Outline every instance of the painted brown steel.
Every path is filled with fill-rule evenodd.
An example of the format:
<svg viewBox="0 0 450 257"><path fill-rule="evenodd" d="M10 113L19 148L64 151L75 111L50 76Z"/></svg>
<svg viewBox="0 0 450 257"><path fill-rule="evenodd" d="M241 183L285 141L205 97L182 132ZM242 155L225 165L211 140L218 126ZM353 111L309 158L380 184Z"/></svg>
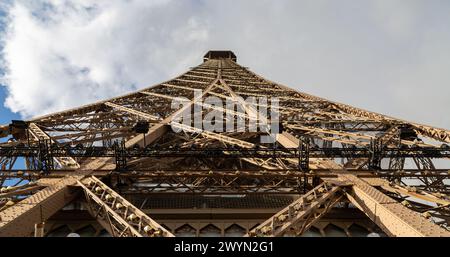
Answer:
<svg viewBox="0 0 450 257"><path fill-rule="evenodd" d="M177 144L205 149L212 147L235 147L253 150L257 145L256 140L265 133L225 133L204 131L189 125L174 125L185 130L181 135L169 132L173 118L188 107L172 110L169 103L180 96L189 99L189 106L200 106L209 110L224 111L222 107L212 106L199 101L210 95L236 102L244 107L244 112L230 112L231 116L247 120L254 116L258 107L268 107L263 104L248 107L240 97L277 96L280 102L280 115L285 131L276 136L277 143L285 148L298 148L300 140L312 150L317 149L326 153L334 145L342 149L341 163L330 156L315 156L321 158L309 158L307 168L303 167L299 173L300 159L280 156L234 156L228 150L228 158L197 156L128 156L129 164L122 173L116 174L114 158L109 156L90 158L79 156L69 163L80 163L81 167L75 172L65 168L46 174L30 171L33 167L28 159L29 169L21 172L13 169L16 157L4 156L0 160L0 180L3 184L6 179L15 178L46 181L46 188L21 201L12 201L12 205L4 206L0 212L0 235L31 235L35 227L72 200L71 187L91 174L126 181L125 194L149 195L161 193L160 189L167 190L162 193L181 193L185 190L201 195L217 193L224 194L262 194L295 193L301 195L300 187L312 189L319 181L339 178L355 184L352 192L346 195L389 235L402 236L423 236L448 235L446 231L379 191L370 186L380 186L390 193L411 195L441 204L446 203L449 193L447 180L450 172L436 169L431 158L444 158L438 152L446 151L446 143L450 142L450 131L400 120L299 92L263 78L236 63L236 56L230 51L210 51L205 55L203 63L173 79L137 92L73 109L36 118L28 122L30 131L36 139L44 138L57 145L66 144L90 146L100 144L106 147L113 147L113 141L123 141L127 149L149 146L178 148ZM388 156L393 162L387 169L372 170L377 161L381 162L380 150L374 147L374 141L381 142L382 147L396 147L404 152L418 149L415 156L395 154ZM425 184L417 186L417 193L406 192L397 184L389 184L384 178L397 183L407 177L417 178ZM149 120L150 128L146 134L138 134L129 129L141 120ZM321 219L320 213L298 227L292 219L289 226L302 233L308 225ZM21 135L11 142L1 143L0 147L31 145ZM417 163L417 170L403 170L404 158L411 158ZM358 148L370 151L370 157L358 155L353 150ZM34 192L35 188L29 187L14 192L25 195ZM438 142L431 143L420 141L419 136L431 137ZM327 209L339 199L330 196L326 202ZM143 181L151 182L150 189L138 185ZM405 125L411 130L404 135L401 128ZM123 235L133 235L133 230L129 227ZM202 90L202 96L194 96L194 90ZM2 126L2 134L8 134L8 126ZM93 199L104 201L93 194L87 193ZM267 145L258 145L259 149L267 149ZM381 208L382 212L375 212L374 206ZM117 185L111 181L112 190ZM111 224L103 220L101 224ZM16 196L9 192L8 197ZM426 152L427 147L433 151ZM67 158L72 156L57 156Z"/></svg>
<svg viewBox="0 0 450 257"><path fill-rule="evenodd" d="M85 194L89 211L111 234L112 235L118 237L125 237L129 236L140 237L173 237L173 234L168 231L144 213L98 179L92 176L92 177L77 181L79 186L81 186Z"/></svg>

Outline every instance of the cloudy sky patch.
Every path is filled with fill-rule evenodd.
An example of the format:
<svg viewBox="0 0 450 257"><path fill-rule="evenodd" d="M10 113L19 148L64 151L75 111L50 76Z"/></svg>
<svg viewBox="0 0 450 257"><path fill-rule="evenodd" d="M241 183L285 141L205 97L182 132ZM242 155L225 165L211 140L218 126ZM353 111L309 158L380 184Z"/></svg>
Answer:
<svg viewBox="0 0 450 257"><path fill-rule="evenodd" d="M273 1L263 0L245 1L159 0L155 1L139 0L40 0L17 0L0 6L6 14L3 31L0 35L2 47L0 64L4 74L1 79L7 90L6 107L26 118L64 109L115 96L164 81L200 63L202 55L209 49L229 49L235 51L239 63L266 77L302 91L359 107L410 120L450 129L450 118L446 113L450 106L450 14L450 1L383 0L365 1L350 0L338 1Z"/></svg>

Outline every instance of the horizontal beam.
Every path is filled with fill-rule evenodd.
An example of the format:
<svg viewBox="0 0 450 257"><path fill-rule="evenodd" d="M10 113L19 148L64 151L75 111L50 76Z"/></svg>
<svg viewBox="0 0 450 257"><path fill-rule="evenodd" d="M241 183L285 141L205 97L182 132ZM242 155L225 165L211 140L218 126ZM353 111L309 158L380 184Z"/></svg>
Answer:
<svg viewBox="0 0 450 257"><path fill-rule="evenodd" d="M165 149L157 148L133 148L125 149L124 153L126 157L189 157L220 158L252 157L257 158L299 158L301 152L296 148L273 148L259 147L254 144L249 142L218 134L189 127L188 132L196 133L200 133L205 137L215 139L240 148L231 147L199 148L194 149L188 148L169 148ZM92 147L51 145L49 148L49 154L54 157L60 158L65 157L69 158L74 157L115 157L115 147L91 146ZM419 157L434 158L450 158L450 148L419 147L409 148L400 148L393 147L381 149L379 155L380 158L396 158L400 157L409 158ZM373 155L370 148L324 147L309 148L308 154L310 158L337 158L341 157L364 158L369 158ZM32 146L0 146L0 156L9 157L25 157L38 156L40 149L38 145Z"/></svg>
<svg viewBox="0 0 450 257"><path fill-rule="evenodd" d="M137 178L170 177L174 176L179 177L219 177L224 176L241 177L239 176L256 178L261 177L269 177L273 176L280 177L318 177L322 178L327 177L335 177L339 176L335 172L341 172L344 170L326 169L316 169L312 168L309 173L305 173L297 169L245 170L224 170L220 169L208 170L191 170L187 169L173 170L159 170L131 169L118 175L122 177ZM417 169L406 169L402 170L392 169L386 169L374 171L363 169L354 169L350 171L356 176L362 178L415 178L432 177L450 179L450 169L423 170ZM38 171L34 170L15 169L15 170L2 171L0 178L21 178L29 180L36 180L42 178L60 178L73 172L73 170L55 170L45 176ZM100 176L104 176L114 171L111 169L93 169L91 175Z"/></svg>

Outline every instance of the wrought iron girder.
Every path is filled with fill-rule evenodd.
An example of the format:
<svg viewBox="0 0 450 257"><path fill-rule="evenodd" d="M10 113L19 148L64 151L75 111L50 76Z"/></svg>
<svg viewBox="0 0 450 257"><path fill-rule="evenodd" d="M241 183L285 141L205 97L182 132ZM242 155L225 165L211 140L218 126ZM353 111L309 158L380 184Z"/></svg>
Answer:
<svg viewBox="0 0 450 257"><path fill-rule="evenodd" d="M276 176L283 177L302 177L304 173L296 169L260 170L241 170L237 173L236 170L213 170L213 175L209 174L210 170L194 170L190 169L182 170L157 170L131 169L125 173L120 174L120 176L134 178L146 178L178 176L247 176L255 178ZM429 170L407 169L400 170L392 169L386 169L375 171L371 171L364 169L355 169L350 171L355 175L361 178L410 178L435 177L445 179L450 179L450 170L444 169ZM42 178L44 175L35 170L14 169L0 172L0 179L19 178L27 180L36 180ZM321 169L311 168L309 173L306 174L307 177L337 177L334 169ZM61 178L73 172L73 170L55 170L50 174L45 176L49 178ZM104 176L115 170L111 169L94 169L91 174L98 176Z"/></svg>
<svg viewBox="0 0 450 257"><path fill-rule="evenodd" d="M57 179L50 185L31 196L0 212L0 237L9 236L28 236L33 232L35 224L41 223L47 219L76 197L76 192L68 186L76 184L77 179L82 179L83 175L75 175L73 176L66 176L61 179Z"/></svg>
<svg viewBox="0 0 450 257"><path fill-rule="evenodd" d="M123 159L129 158L139 168L145 168L147 163L161 162L163 166L174 159L168 155L148 156L132 149L137 144L143 147L159 139L166 146L174 142L163 137L171 120L181 109L172 113L168 107L170 100L177 96L193 97L193 90L201 88L204 92L203 97L209 94L236 100L238 96L270 96L275 93L281 100L280 110L282 119L289 119L292 130L287 129L287 134L292 133L297 135L308 134L313 138L324 141L331 147L334 142L357 145L360 149L342 149L338 151L323 148L318 150L310 149L308 157L312 157L307 168L307 158L301 158L303 162L302 169L311 171L301 173L302 177L298 177L298 158L270 155L238 155L245 151L225 150L227 157L236 158L223 168L240 170L220 173L214 168L222 168L212 162L219 159L220 163L226 161L225 157L210 156L205 146L218 145L231 145L243 148L247 151L253 151L252 137L245 133L237 134L224 134L193 131L186 133L186 143L201 145L202 156L182 158L173 167L179 163L184 163L180 170L188 166L192 169L213 169L213 175L206 171L188 171L184 174L165 171L162 175L156 171L127 171L117 176L124 180L150 183L152 190L159 188L169 188L167 192L189 190L202 193L214 192L227 193L262 193L267 192L276 193L296 189L298 183L312 178L325 180L331 176L338 176L333 169L342 170L333 158L368 158L367 152L370 140L374 138L374 132L384 132L386 136L394 136L394 132L387 130L390 126L407 122L333 102L293 90L263 78L230 60L220 59L207 61L188 72L172 80L138 92L75 109L46 116L33 120L61 141L70 139L70 143L84 143L88 145L118 137L126 141L126 152L131 154ZM400 163L388 170L371 171L355 169L351 172L361 177L393 177L397 178L412 177L421 179L428 190L440 188L447 193L448 185L438 182L450 176L447 170L437 170L434 166L421 163L418 168L425 168L424 172L396 170L401 168ZM401 213L390 209L391 203L377 202L376 195L368 193L369 189L361 186L354 186L356 193L349 196L357 200L364 200L359 206L366 206L372 203L384 210L381 225L387 226L389 230L396 230L389 220L399 221L406 228L416 229L407 218L401 217ZM390 154L376 153L384 158L403 156L415 158L421 162L429 157L446 158L441 153L446 151L444 144L440 150L434 146L402 139L402 145L421 148L414 152L410 149L382 150ZM99 176L106 176L113 168L113 156L98 156L97 160L86 159L79 171L81 181L87 173L95 173ZM156 122L149 132L143 135L136 135L130 140L132 133L112 134L114 130L120 131L131 126L136 116ZM22 202L31 205L30 209L19 210L15 213L8 212L9 217L17 217L16 227L26 216L34 222L38 219L35 210L43 206L47 208L46 202L40 205L25 200L9 208L20 207ZM449 142L449 131L416 124L408 123L419 134L431 137L441 142ZM49 197L39 192L31 200L50 202L56 199L60 199L59 208L66 200L59 198L66 193L71 183L56 189L58 183L50 183ZM58 177L70 175L68 171L55 171L51 174L21 173L10 170L1 170L0 178L13 177L36 180L41 177ZM94 209L107 214L108 210L105 204L105 200L94 192L89 199L101 208ZM285 151L289 152L289 147L298 148L297 140L282 135L276 139L281 141ZM241 165L241 159L270 171L261 172L251 170L256 168L252 165ZM127 220L123 216L119 221L107 220L108 225L115 221L117 226L126 226ZM307 224L321 216L319 210L317 216L311 215L301 224ZM187 133L203 135L197 138L189 137ZM244 115L232 114L247 119L251 111ZM60 157L72 157L62 150ZM0 235L3 228L8 225L0 222ZM18 146L18 144L6 143L1 146ZM373 210L370 205L367 210L370 216ZM301 231L303 225L292 227ZM133 235L132 229L122 230ZM434 147L427 153L426 147ZM104 203L99 205L95 200L99 200ZM318 167L329 169L320 171ZM158 153L165 151L158 148ZM46 219L45 214L39 219ZM159 156L165 160L158 160ZM294 171L287 169L293 167ZM281 169L281 173L275 174ZM69 179L65 177L61 181Z"/></svg>
<svg viewBox="0 0 450 257"><path fill-rule="evenodd" d="M407 236L412 237L435 236L450 236L450 232L431 222L417 213L409 209L381 192L359 178L351 174L340 174L339 178L354 184L352 191L346 193L347 198L357 207L360 209L389 236Z"/></svg>
<svg viewBox="0 0 450 257"><path fill-rule="evenodd" d="M160 119L159 117L152 115L139 111L126 107L110 102L105 102L104 104L110 107L126 112L130 113L137 116L141 118L144 118L150 121L159 121Z"/></svg>
<svg viewBox="0 0 450 257"><path fill-rule="evenodd" d="M0 199L13 196L17 196L29 194L32 192L42 189L45 186L40 185L37 183L33 182L29 182L29 183L23 185L17 186L8 186L10 187L1 188L0 193Z"/></svg>
<svg viewBox="0 0 450 257"><path fill-rule="evenodd" d="M38 125L34 123L30 123L28 126L28 130L31 135L38 141L47 140L52 144L56 144L56 141L43 131ZM80 166L77 161L71 157L56 157L55 160L64 168L79 168Z"/></svg>
<svg viewBox="0 0 450 257"><path fill-rule="evenodd" d="M137 181L131 185L126 187L121 187L121 192L127 194L156 193L171 193L190 194L194 193L201 194L250 194L255 193L262 194L266 193L271 194L297 194L302 193L305 182L305 176L262 176L233 174L225 175L211 172L211 174L184 175L180 174L165 175L143 178Z"/></svg>
<svg viewBox="0 0 450 257"><path fill-rule="evenodd" d="M398 119L372 112L350 106L345 104L337 103L333 103L338 108L346 112L362 117L370 118L379 120L392 121L399 121L399 122L412 124L415 129L419 134L435 139L439 141L450 143L450 131L445 129L437 128L420 124L412 123ZM309 98L314 99L321 99L321 98L309 95L308 96ZM307 94L302 94L305 95Z"/></svg>
<svg viewBox="0 0 450 257"><path fill-rule="evenodd" d="M327 141L333 141L362 147L366 147L370 145L370 140L376 140L378 137L368 134L363 134L346 131L339 131L330 129L320 128L298 124L286 124L285 127L294 130L300 131L304 134L312 136ZM425 147L423 148L432 147L440 149L433 145L420 142L415 142L408 140L402 139L401 141L400 138L398 143L406 146L415 147ZM386 134L378 138L383 138L390 139L397 130L393 130L387 131ZM391 141L385 140L386 144Z"/></svg>
<svg viewBox="0 0 450 257"><path fill-rule="evenodd" d="M255 144L245 141L228 136L200 129L182 124L178 123L171 123L172 126L181 129L186 132L197 133L206 138L214 139L227 144L244 148L255 148ZM269 159L264 160L257 158L241 158L248 162L267 169L285 168ZM226 151L223 153L227 154Z"/></svg>
<svg viewBox="0 0 450 257"><path fill-rule="evenodd" d="M329 182L324 182L300 197L292 203L252 230L245 236L252 236L250 237L261 236L281 236L291 228L295 227L295 234L300 235L316 222L335 204L341 199L342 195L340 192L343 188L340 186L334 185Z"/></svg>
<svg viewBox="0 0 450 257"><path fill-rule="evenodd" d="M129 236L140 237L173 237L173 234L160 225L126 200L98 179L94 177L90 177L77 182L79 186L81 186L84 191L86 198L89 212L110 232L112 236L119 237L125 237Z"/></svg>
<svg viewBox="0 0 450 257"><path fill-rule="evenodd" d="M381 189L387 192L392 195L398 200L400 200L403 205L417 212L421 212L423 217L430 218L436 215L442 215L446 217L446 219L450 219L450 198L444 194L440 193L430 193L425 191L417 190L416 188L407 186L403 187L398 185L386 184L381 186Z"/></svg>
<svg viewBox="0 0 450 257"><path fill-rule="evenodd" d="M299 158L303 153L298 147L272 148L261 146L233 137L210 132L211 133L201 132L193 127L189 127L189 132L201 134L205 139L215 140L231 145L226 147L210 147L194 148L188 147L194 143L203 145L206 141L200 142L197 138L176 148L172 147L160 148L162 146L142 148L133 146L131 149L129 146L125 153L127 157L187 157L191 156L207 158L234 158L238 157L251 158ZM407 158L414 158L417 163L420 164L419 168L426 170L433 170L433 166L422 166L423 160L429 162L429 158L450 158L450 149L436 148L432 147L424 148L420 147L410 148L379 148L378 155L379 158L394 158L398 157ZM49 154L56 158L70 156L67 158L76 157L114 157L114 146L84 146L80 145L72 146L69 145L65 146L54 144L48 146ZM351 156L358 158L370 158L374 149L366 148L324 147L314 147L308 149L308 156L311 158L341 158ZM7 157L21 157L36 156L40 150L39 145L34 144L27 146L0 146L0 156ZM278 140L285 145L281 138L285 133L277 135Z"/></svg>

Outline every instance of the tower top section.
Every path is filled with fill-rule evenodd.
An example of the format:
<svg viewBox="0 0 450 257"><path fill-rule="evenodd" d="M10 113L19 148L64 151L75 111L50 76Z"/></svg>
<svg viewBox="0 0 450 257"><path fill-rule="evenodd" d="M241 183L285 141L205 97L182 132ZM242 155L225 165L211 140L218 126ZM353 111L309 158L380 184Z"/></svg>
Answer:
<svg viewBox="0 0 450 257"><path fill-rule="evenodd" d="M230 59L235 62L237 61L236 55L231 51L227 50L209 50L204 56L204 62L211 59Z"/></svg>

